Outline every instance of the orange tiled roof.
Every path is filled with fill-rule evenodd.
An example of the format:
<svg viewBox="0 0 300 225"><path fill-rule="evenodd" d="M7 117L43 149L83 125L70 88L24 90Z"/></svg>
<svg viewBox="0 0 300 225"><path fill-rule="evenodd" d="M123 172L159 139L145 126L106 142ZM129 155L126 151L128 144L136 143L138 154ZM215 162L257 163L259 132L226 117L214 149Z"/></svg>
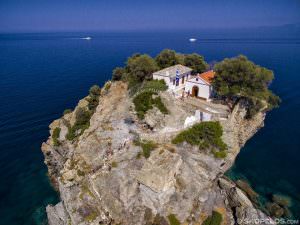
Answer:
<svg viewBox="0 0 300 225"><path fill-rule="evenodd" d="M211 82L215 75L215 72L213 70L209 70L211 71L208 71L198 75L200 77L205 81L210 84L211 84Z"/></svg>

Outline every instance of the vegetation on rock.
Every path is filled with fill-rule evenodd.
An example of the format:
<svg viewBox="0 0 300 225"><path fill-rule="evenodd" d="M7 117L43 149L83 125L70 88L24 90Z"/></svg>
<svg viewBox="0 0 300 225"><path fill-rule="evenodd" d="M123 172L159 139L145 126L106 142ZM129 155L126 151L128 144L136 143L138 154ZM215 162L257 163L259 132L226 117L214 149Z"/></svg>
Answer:
<svg viewBox="0 0 300 225"><path fill-rule="evenodd" d="M220 225L222 221L222 216L219 212L215 211L213 211L211 216L208 216L204 221L202 224L203 225Z"/></svg>
<svg viewBox="0 0 300 225"><path fill-rule="evenodd" d="M146 91L137 95L133 100L134 106L135 104L135 109L137 113L137 115L140 119L144 119L146 112L151 109L155 106L164 114L167 114L168 112L167 108L164 105L161 100L160 96L152 97L157 94L151 91Z"/></svg>
<svg viewBox="0 0 300 225"><path fill-rule="evenodd" d="M213 151L214 156L217 158L226 158L227 154L227 152L225 151Z"/></svg>
<svg viewBox="0 0 300 225"><path fill-rule="evenodd" d="M227 58L222 61L214 66L216 74L212 84L214 89L219 97L225 100L229 103L233 104L242 99L245 100L248 111L246 116L249 118L253 117L257 112L263 108L264 104L267 104L267 109L269 110L273 108L278 106L280 102L280 98L272 93L268 88L274 77L273 72L265 68L255 64L249 60L243 55L229 59Z"/></svg>
<svg viewBox="0 0 300 225"><path fill-rule="evenodd" d="M95 220L97 218L98 214L96 211L90 211L92 212L88 212L90 213L84 217L84 220L90 223L91 222Z"/></svg>
<svg viewBox="0 0 300 225"><path fill-rule="evenodd" d="M85 174L85 172L79 169L77 171L77 175L80 176L84 176Z"/></svg>
<svg viewBox="0 0 300 225"><path fill-rule="evenodd" d="M90 88L89 93L89 95L87 99L88 103L88 109L91 111L95 111L95 110L99 103L99 98L101 94L101 89L98 85L94 85Z"/></svg>
<svg viewBox="0 0 300 225"><path fill-rule="evenodd" d="M60 143L58 139L61 131L61 128L57 127L53 130L52 137L54 146L59 146L60 144Z"/></svg>
<svg viewBox="0 0 300 225"><path fill-rule="evenodd" d="M81 135L84 131L84 130L88 128L90 124L90 119L93 113L83 108L78 108L76 111L76 121L74 125L73 126L69 126L67 136L66 134L66 138L69 140L72 140L77 137Z"/></svg>
<svg viewBox="0 0 300 225"><path fill-rule="evenodd" d="M140 86L141 84L144 80L151 80L152 78L152 73L158 70L158 65L157 67L156 63L153 58L148 55L144 54L143 55L139 54L134 54L133 56L128 58L125 68L125 73L122 79L123 80L128 82L128 85L129 89L133 88L136 86Z"/></svg>
<svg viewBox="0 0 300 225"><path fill-rule="evenodd" d="M87 98L85 99L89 102L88 103L87 109L83 108L78 108L75 112L75 118L76 120L73 126L69 125L68 128L68 132L66 136L67 140L73 140L84 132L84 130L88 128L90 124L90 119L91 117L94 113L96 109L99 104L99 100L101 93L101 88L97 85L93 85L89 90L89 94Z"/></svg>
<svg viewBox="0 0 300 225"><path fill-rule="evenodd" d="M192 74L201 73L208 69L208 64L205 62L204 57L196 53L188 54L183 54L177 53L173 50L167 49L163 49L155 58L155 60L160 69L166 68L177 64L182 64L189 67L193 69Z"/></svg>
<svg viewBox="0 0 300 225"><path fill-rule="evenodd" d="M100 96L101 92L101 88L97 85L93 85L89 90L89 95L92 96Z"/></svg>
<svg viewBox="0 0 300 225"><path fill-rule="evenodd" d="M140 146L142 148L142 154L145 158L149 158L151 153L151 151L153 151L157 146L154 142L147 140L140 140L138 139L134 141L134 143L136 146ZM139 158L141 153L140 152L138 156Z"/></svg>
<svg viewBox="0 0 300 225"><path fill-rule="evenodd" d="M227 146L223 141L221 138L223 132L222 127L219 122L216 122L211 121L207 122L202 122L194 125L190 128L187 129L178 134L172 141L173 144L178 144L184 142L186 142L192 145L198 145L200 150L206 149L210 149L213 152L216 157L221 158L225 157L227 153L223 153L227 148Z"/></svg>
<svg viewBox="0 0 300 225"><path fill-rule="evenodd" d="M112 82L110 80L106 82L105 81L104 88L103 88L106 92L110 89Z"/></svg>
<svg viewBox="0 0 300 225"><path fill-rule="evenodd" d="M118 164L117 162L113 161L111 164L112 169L113 168L117 168Z"/></svg>
<svg viewBox="0 0 300 225"><path fill-rule="evenodd" d="M191 54L183 54L177 53L173 50L168 49L164 49L153 59L152 57L146 54L141 54L137 53L128 58L125 67L117 67L113 70L112 79L114 81L122 80L128 83L128 89L135 89L140 86L144 81L148 81L152 79L152 73L164 68L178 64L182 64L190 67L193 69L193 73L199 73L203 72L208 68L208 64L204 61L204 57L199 55L195 53Z"/></svg>
<svg viewBox="0 0 300 225"><path fill-rule="evenodd" d="M280 98L271 92L268 88L274 76L272 71L253 63L244 56L243 55L229 59L227 58L214 66L214 69L217 75L215 77L212 84L218 98L225 100L228 104L233 105L240 100L243 99L247 110L246 118L252 118L258 112L263 109L270 110L280 104ZM124 68L120 67L115 68L113 72L113 81L122 80L127 82L129 89L134 90L133 93L135 93L144 81L148 81L152 79L152 73L160 69L178 64L182 64L193 69L192 74L205 72L208 68L208 64L205 62L204 57L195 53L191 54L181 54L169 49L164 49L154 59L150 56L145 54L134 54L133 56L129 57Z"/></svg>
<svg viewBox="0 0 300 225"><path fill-rule="evenodd" d="M63 113L63 115L65 115L71 113L73 111L70 109L65 109Z"/></svg>
<svg viewBox="0 0 300 225"><path fill-rule="evenodd" d="M164 80L152 80L145 82L142 87L142 90L147 90L160 91L164 91L168 89L168 88Z"/></svg>
<svg viewBox="0 0 300 225"><path fill-rule="evenodd" d="M154 220L152 224L153 225L168 225L168 223L166 219L162 216L158 214L154 217Z"/></svg>
<svg viewBox="0 0 300 225"><path fill-rule="evenodd" d="M178 220L174 214L170 214L169 216L168 214L168 218L170 225L180 225L181 224L179 220Z"/></svg>
<svg viewBox="0 0 300 225"><path fill-rule="evenodd" d="M193 69L192 74L202 73L208 69L208 65L205 61L203 56L202 56L198 54L194 53L192 54L186 55L184 58L184 65Z"/></svg>
<svg viewBox="0 0 300 225"><path fill-rule="evenodd" d="M125 69L121 67L116 67L113 71L112 75L112 79L113 81L117 81L121 80L123 76L125 73Z"/></svg>
<svg viewBox="0 0 300 225"><path fill-rule="evenodd" d="M177 53L173 50L167 49L163 49L155 58L155 60L160 69L161 69L175 65L180 63L179 58L177 55Z"/></svg>
<svg viewBox="0 0 300 225"><path fill-rule="evenodd" d="M144 119L144 117L147 111L151 109L155 106L156 107L164 114L168 114L168 111L161 99L159 95L158 97L156 91L163 91L167 89L167 87L164 81L162 80L150 80L152 81L147 81L139 91L137 95L134 97L133 102L135 106L135 111L137 112L137 116L141 119Z"/></svg>

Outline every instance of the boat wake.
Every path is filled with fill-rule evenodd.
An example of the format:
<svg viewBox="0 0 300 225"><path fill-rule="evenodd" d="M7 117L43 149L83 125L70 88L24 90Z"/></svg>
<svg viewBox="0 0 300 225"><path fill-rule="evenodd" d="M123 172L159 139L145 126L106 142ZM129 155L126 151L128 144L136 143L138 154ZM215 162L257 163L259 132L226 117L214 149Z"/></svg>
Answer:
<svg viewBox="0 0 300 225"><path fill-rule="evenodd" d="M91 40L93 38L89 37L84 37L79 39L86 40Z"/></svg>

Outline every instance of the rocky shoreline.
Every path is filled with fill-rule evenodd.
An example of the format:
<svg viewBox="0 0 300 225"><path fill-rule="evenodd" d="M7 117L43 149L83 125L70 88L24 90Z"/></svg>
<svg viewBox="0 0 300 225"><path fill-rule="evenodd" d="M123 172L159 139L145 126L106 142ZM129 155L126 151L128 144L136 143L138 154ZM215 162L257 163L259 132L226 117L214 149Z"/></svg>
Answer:
<svg viewBox="0 0 300 225"><path fill-rule="evenodd" d="M256 209L245 193L234 183L226 178L224 174L232 165L241 148L264 124L265 112L260 112L250 119L245 119L246 111L242 104L237 104L232 111L228 119L220 122L223 129L222 139L228 146L227 157L223 159L216 158L210 153L199 149L186 143L175 145L171 143L171 139L183 129L182 125L186 117L192 115L194 107L178 99L174 99L167 91L159 94L169 111L169 115L162 115L153 109L146 114L144 122L139 121L133 109L132 99L128 93L126 83L119 81L113 83L101 91L99 103L90 119L88 128L77 138L71 141L65 138L71 125L75 125L76 113L79 109L88 107L88 98L83 99L73 111L54 121L50 126L50 138L41 145L51 182L60 194L61 202L54 206L47 206L48 221L50 225L71 224L81 225L88 224L168 224L170 216L182 224L201 224L215 211L222 215L222 224L253 224L257 218L269 225L272 220L260 210ZM133 143L137 136L147 140L155 141L156 149L152 151L149 158L137 157L142 148ZM53 133L56 128L61 129L57 138L59 144L55 144Z"/></svg>

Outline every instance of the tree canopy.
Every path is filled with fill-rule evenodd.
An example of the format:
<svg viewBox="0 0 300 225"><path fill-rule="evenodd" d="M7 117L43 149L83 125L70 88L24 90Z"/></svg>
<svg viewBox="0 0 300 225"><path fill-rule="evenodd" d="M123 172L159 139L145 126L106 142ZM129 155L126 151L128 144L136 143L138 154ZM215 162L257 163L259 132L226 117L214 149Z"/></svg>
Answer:
<svg viewBox="0 0 300 225"><path fill-rule="evenodd" d="M205 61L203 56L199 55L200 54L192 53L194 54L189 54L184 57L184 65L193 69L192 73L194 74L201 73L207 70L208 69L208 65Z"/></svg>
<svg viewBox="0 0 300 225"><path fill-rule="evenodd" d="M121 67L116 67L113 71L112 80L117 81L117 80L121 80L122 78L123 75L124 77L125 73L125 69Z"/></svg>
<svg viewBox="0 0 300 225"><path fill-rule="evenodd" d="M164 49L156 56L155 60L160 69L166 68L177 64L182 64L189 67L193 69L192 73L194 74L203 72L208 69L208 64L205 62L204 57L200 55L195 53L189 54L181 54L169 49Z"/></svg>
<svg viewBox="0 0 300 225"><path fill-rule="evenodd" d="M125 67L117 67L113 70L112 79L114 81L122 80L128 82L129 89L135 88L143 82L146 81L151 80L153 72L157 71L164 68L172 66L177 64L181 64L192 68L194 73L200 73L206 70L208 66L203 57L195 53L191 54L184 54L178 53L173 50L169 49L164 49L153 59L152 57L146 54L142 54L136 53L127 59Z"/></svg>
<svg viewBox="0 0 300 225"><path fill-rule="evenodd" d="M160 68L161 69L169 67L174 65L179 64L179 58L177 57L177 53L173 50L168 49L164 49L156 56L155 60L157 64Z"/></svg>
<svg viewBox="0 0 300 225"><path fill-rule="evenodd" d="M128 58L125 69L130 79L130 80L134 80L138 82L141 82L145 80L151 80L152 78L152 73L158 70L157 64L156 63L153 58L146 54L140 55L141 54L136 54L129 58Z"/></svg>
<svg viewBox="0 0 300 225"><path fill-rule="evenodd" d="M89 94L90 96L94 95L97 96L101 94L101 88L97 85L93 85L89 90Z"/></svg>
<svg viewBox="0 0 300 225"><path fill-rule="evenodd" d="M232 105L242 98L247 106L248 117L250 118L263 108L271 109L278 106L280 102L280 98L272 93L268 88L274 78L273 71L255 64L244 56L242 55L232 58L227 58L220 62L214 65L214 70L217 74L213 80L212 85L218 97L225 100ZM120 67L115 68L113 72L113 80L122 80L128 82L128 87L133 94L141 87L141 83L151 80L153 72L157 71L164 68L178 64L182 64L193 69L192 74L205 72L209 66L205 61L203 56L195 53L191 54L181 54L169 49L164 49L154 59L150 56L146 54L135 54L129 57L124 68Z"/></svg>
<svg viewBox="0 0 300 225"><path fill-rule="evenodd" d="M269 108L272 108L278 106L280 101L279 97L273 94L268 88L268 87L274 78L273 72L270 70L255 64L242 55L232 58L227 58L222 61L214 66L216 74L212 84L214 89L219 97L222 97L234 103L237 100L241 99L245 99L251 108L253 112L250 116L254 114L259 109L263 102L267 103Z"/></svg>

